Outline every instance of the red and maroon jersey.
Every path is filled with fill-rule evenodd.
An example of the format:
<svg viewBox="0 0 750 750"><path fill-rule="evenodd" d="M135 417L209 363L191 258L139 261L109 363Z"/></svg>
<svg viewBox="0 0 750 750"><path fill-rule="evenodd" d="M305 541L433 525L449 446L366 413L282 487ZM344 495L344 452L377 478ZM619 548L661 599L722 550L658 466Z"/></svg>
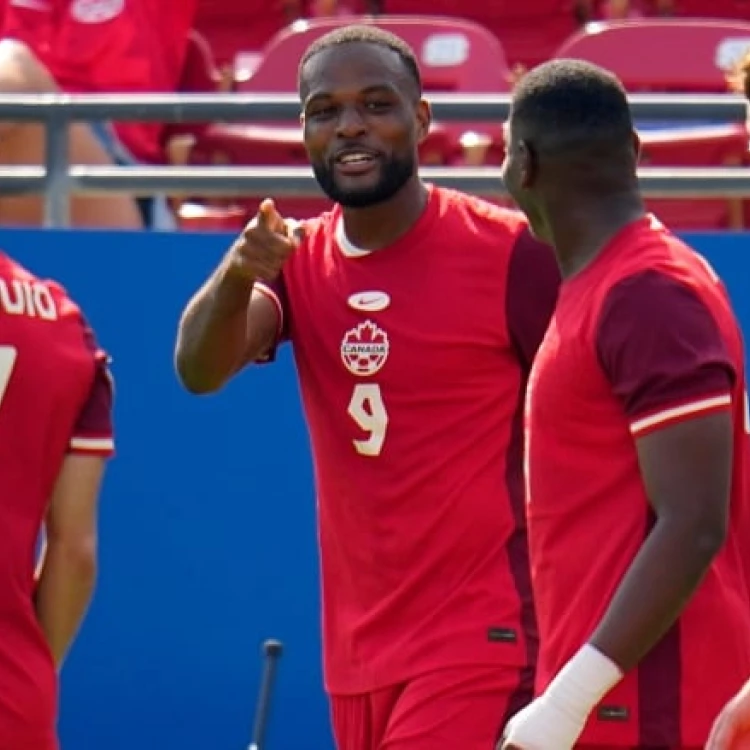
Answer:
<svg viewBox="0 0 750 750"><path fill-rule="evenodd" d="M551 250L533 241L521 216L457 192L432 187L427 207L417 223L393 245L369 253L352 246L344 235L340 208L308 223L305 240L285 266L278 294L269 290L283 312L284 332L292 342L312 445L318 502L322 573L326 683L331 693L360 693L395 683L435 668L466 663L524 665L532 662L536 646L523 511L522 448L522 404L527 372L556 300L559 276Z"/></svg>
<svg viewBox="0 0 750 750"><path fill-rule="evenodd" d="M19 39L27 44L48 68L62 90L71 93L128 93L175 92L180 79L188 45L188 36L197 11L197 0L8 0L3 17L2 37ZM164 124L122 122L115 125L119 137L136 158L145 162L163 162L161 140Z"/></svg>
<svg viewBox="0 0 750 750"><path fill-rule="evenodd" d="M750 673L750 604L740 541L747 532L745 386L743 340L724 287L705 261L649 216L624 228L593 262L563 284L558 306L534 364L528 392L528 517L532 570L541 641L537 681L539 692L594 632L622 578L656 521L642 482L636 450L637 438L684 420L722 410L730 410L735 424L735 443L730 528L726 543L675 626L595 709L581 740L582 744L657 747L702 747L716 713Z"/></svg>
<svg viewBox="0 0 750 750"><path fill-rule="evenodd" d="M33 603L36 544L53 489L66 455L73 452L107 457L114 451L111 414L112 387L105 354L98 346L78 307L68 298L64 290L53 282L40 280L4 255L0 254L0 447L0 611L0 748L55 749L57 679L52 657L36 617Z"/></svg>

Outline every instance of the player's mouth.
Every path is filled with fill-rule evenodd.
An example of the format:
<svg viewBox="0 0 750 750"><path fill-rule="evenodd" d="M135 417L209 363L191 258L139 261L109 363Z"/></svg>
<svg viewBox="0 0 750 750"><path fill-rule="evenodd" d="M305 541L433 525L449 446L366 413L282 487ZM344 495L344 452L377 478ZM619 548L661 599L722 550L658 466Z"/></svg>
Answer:
<svg viewBox="0 0 750 750"><path fill-rule="evenodd" d="M374 151L363 149L352 149L339 151L334 158L334 167L337 173L346 176L357 176L365 174L374 169L379 160L379 155Z"/></svg>

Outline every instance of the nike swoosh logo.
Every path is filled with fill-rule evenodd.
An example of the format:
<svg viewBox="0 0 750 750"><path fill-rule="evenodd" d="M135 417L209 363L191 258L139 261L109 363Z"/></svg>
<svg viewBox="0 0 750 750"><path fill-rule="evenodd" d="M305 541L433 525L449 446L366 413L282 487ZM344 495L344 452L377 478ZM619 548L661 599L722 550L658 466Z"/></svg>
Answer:
<svg viewBox="0 0 750 750"><path fill-rule="evenodd" d="M50 11L51 7L50 3L44 0L10 0L10 5L34 10L45 11Z"/></svg>
<svg viewBox="0 0 750 750"><path fill-rule="evenodd" d="M352 294L348 299L348 303L350 307L356 310L368 312L375 312L385 310L390 304L390 297L386 292L372 291L370 292L363 292Z"/></svg>

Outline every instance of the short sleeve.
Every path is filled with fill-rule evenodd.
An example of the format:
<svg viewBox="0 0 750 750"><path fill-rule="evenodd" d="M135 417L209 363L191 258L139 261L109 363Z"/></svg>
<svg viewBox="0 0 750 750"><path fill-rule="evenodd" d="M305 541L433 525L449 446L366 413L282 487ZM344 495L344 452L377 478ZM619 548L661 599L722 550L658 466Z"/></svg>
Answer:
<svg viewBox="0 0 750 750"><path fill-rule="evenodd" d="M599 317L596 342L598 357L606 375L629 420L631 433L639 437L678 421L731 407L731 394L737 372L723 336L712 313L694 290L669 276L653 271L646 271L627 278L614 286L607 296Z"/></svg>
<svg viewBox="0 0 750 750"><path fill-rule="evenodd" d="M271 348L257 360L256 364L267 364L275 361L277 348L289 338L289 307L286 286L282 273L274 282L255 282L254 289L265 296L273 303L277 310L279 320L276 338Z"/></svg>
<svg viewBox="0 0 750 750"><path fill-rule="evenodd" d="M527 228L516 238L509 264L506 297L506 317L511 338L525 369L529 371L537 351L545 334L556 304L561 280L559 268L552 249L535 239Z"/></svg>
<svg viewBox="0 0 750 750"><path fill-rule="evenodd" d="M78 414L69 445L69 453L107 457L113 455L115 446L112 413L114 393L114 381L109 367L110 359L106 353L97 346L92 331L86 328L86 345L93 359L94 375L85 401Z"/></svg>

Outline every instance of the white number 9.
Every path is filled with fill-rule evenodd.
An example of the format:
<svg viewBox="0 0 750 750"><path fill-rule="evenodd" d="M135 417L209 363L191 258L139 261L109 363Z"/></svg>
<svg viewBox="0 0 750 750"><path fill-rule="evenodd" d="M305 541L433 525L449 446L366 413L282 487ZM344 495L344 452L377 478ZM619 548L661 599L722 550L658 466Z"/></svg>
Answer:
<svg viewBox="0 0 750 750"><path fill-rule="evenodd" d="M381 452L386 435L388 420L388 415L382 397L379 385L375 384L358 384L354 388L348 409L348 413L362 430L369 433L369 437L363 440L353 439L354 447L360 455L377 457Z"/></svg>

